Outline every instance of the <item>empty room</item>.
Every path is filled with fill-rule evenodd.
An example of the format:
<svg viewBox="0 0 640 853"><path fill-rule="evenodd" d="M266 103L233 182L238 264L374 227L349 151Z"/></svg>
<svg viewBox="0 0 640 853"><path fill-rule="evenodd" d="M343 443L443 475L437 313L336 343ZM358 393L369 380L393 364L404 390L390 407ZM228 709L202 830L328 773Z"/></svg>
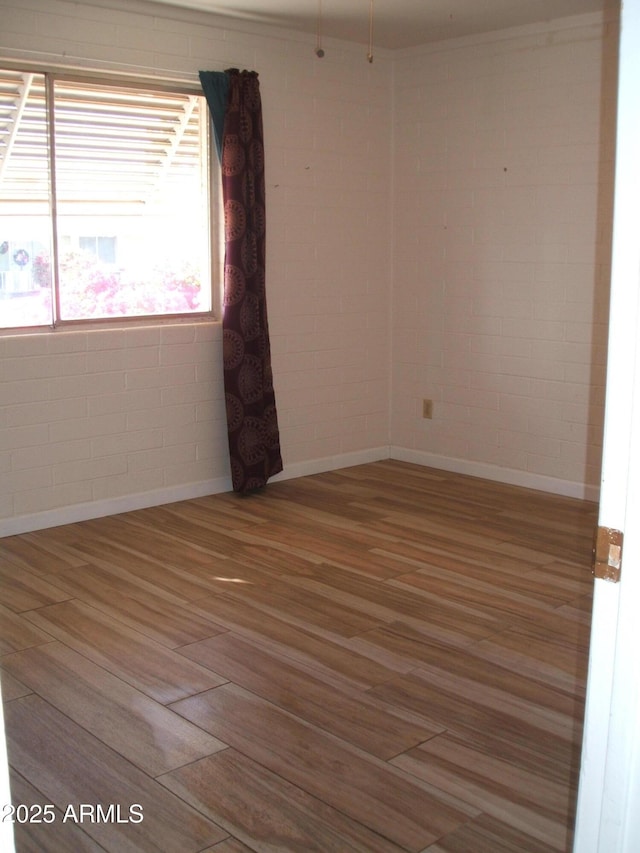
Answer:
<svg viewBox="0 0 640 853"><path fill-rule="evenodd" d="M636 142L633 103L640 3L576 0L0 0L0 648L6 760L1 760L3 850L58 851L466 853L630 853L637 848L637 725L634 603L640 600L631 563L638 558L637 533L624 522L638 510L637 351Z"/></svg>

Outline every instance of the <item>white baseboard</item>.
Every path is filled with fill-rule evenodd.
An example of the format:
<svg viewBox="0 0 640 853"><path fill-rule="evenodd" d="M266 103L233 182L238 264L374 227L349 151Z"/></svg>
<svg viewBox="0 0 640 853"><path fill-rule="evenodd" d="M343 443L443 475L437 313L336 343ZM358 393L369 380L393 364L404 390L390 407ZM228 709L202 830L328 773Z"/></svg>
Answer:
<svg viewBox="0 0 640 853"><path fill-rule="evenodd" d="M595 502L599 501L599 487L565 480L514 469L510 469L490 464L442 456L425 452L396 447L390 447L390 458L460 474L478 477L511 485L519 486L549 493Z"/></svg>
<svg viewBox="0 0 640 853"><path fill-rule="evenodd" d="M482 463L436 455L425 452L396 447L381 446L376 448L325 457L287 465L284 471L272 478L271 483L391 458L420 465L580 499L597 502L599 498L599 491L597 487ZM139 509L231 491L232 487L229 476L216 479L98 501L72 505L36 513L0 520L0 538Z"/></svg>
<svg viewBox="0 0 640 853"><path fill-rule="evenodd" d="M232 487L230 478L224 477L215 479L113 498L70 505L36 513L0 520L0 537L8 536L116 514L129 511L230 491Z"/></svg>
<svg viewBox="0 0 640 853"><path fill-rule="evenodd" d="M357 451L285 465L285 470L272 478L269 482L276 482L348 467L389 459L389 447L385 445L380 447Z"/></svg>
<svg viewBox="0 0 640 853"><path fill-rule="evenodd" d="M71 505L31 514L0 520L0 538L139 509L232 491L231 477L222 477L212 480L204 481L108 499ZM285 471L272 478L270 482L289 479L389 458L389 447L383 447L343 454L287 465Z"/></svg>

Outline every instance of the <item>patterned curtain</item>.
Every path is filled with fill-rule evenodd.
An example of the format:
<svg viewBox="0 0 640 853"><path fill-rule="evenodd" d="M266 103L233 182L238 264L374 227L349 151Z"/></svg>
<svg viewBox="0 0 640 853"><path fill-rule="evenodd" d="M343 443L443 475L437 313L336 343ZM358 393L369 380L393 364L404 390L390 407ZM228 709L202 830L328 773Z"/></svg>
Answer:
<svg viewBox="0 0 640 853"><path fill-rule="evenodd" d="M220 105L225 106L221 145L222 192L224 209L225 241L223 317L223 361L229 447L233 490L244 494L263 487L269 478L282 470L278 423L272 374L265 285L266 236L264 154L261 100L257 72L230 70L223 73L201 72L200 77L215 127L221 126ZM215 97L208 96L213 89Z"/></svg>

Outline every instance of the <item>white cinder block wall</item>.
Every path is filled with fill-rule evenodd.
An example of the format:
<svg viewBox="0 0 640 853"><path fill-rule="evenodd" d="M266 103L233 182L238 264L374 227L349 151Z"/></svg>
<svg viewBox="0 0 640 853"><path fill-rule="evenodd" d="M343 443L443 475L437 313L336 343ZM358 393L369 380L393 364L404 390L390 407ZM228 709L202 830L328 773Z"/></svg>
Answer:
<svg viewBox="0 0 640 853"><path fill-rule="evenodd" d="M615 23L583 15L542 26L501 32L406 52L397 58L395 70L395 200L393 345L392 452L403 458L565 493L595 497L599 485L605 373L613 172L617 35ZM422 419L422 399L434 399L433 420Z"/></svg>
<svg viewBox="0 0 640 853"><path fill-rule="evenodd" d="M264 105L268 223L268 308L285 477L388 455L390 353L391 63L380 51L373 66L359 47L327 43L323 61L314 56L315 39L264 27L236 26L212 15L133 0L69 2L62 0L0 0L0 57L176 77L197 82L198 69L221 70L230 66L259 70ZM230 488L222 382L220 325L186 323L180 325L0 337L0 533L9 533Z"/></svg>
<svg viewBox="0 0 640 853"><path fill-rule="evenodd" d="M245 67L259 70L265 110L268 208L268 305L286 477L390 455L573 494L593 493L599 478L611 200L615 33L595 15L393 54L378 49L372 66L359 46L328 42L324 60L315 59L311 37L136 0L0 0L0 57L197 79L199 68ZM229 488L218 323L179 325L0 337L0 534ZM434 399L434 420L421 419L422 398Z"/></svg>

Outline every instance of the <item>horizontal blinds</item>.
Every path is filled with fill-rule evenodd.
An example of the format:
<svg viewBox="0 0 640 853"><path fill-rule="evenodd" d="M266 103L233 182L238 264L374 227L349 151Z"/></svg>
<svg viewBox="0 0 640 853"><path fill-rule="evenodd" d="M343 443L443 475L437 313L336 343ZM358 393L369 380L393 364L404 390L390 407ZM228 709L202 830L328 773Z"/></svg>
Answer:
<svg viewBox="0 0 640 853"><path fill-rule="evenodd" d="M65 79L54 80L54 121L57 187L59 201L94 201L145 202L165 186L200 180L200 154L203 101L199 95L148 90ZM45 75L3 70L0 74L0 198L26 199L47 197L48 189L47 122Z"/></svg>
<svg viewBox="0 0 640 853"><path fill-rule="evenodd" d="M0 70L0 200L47 200L49 193L49 166L47 132L47 118L44 75Z"/></svg>

